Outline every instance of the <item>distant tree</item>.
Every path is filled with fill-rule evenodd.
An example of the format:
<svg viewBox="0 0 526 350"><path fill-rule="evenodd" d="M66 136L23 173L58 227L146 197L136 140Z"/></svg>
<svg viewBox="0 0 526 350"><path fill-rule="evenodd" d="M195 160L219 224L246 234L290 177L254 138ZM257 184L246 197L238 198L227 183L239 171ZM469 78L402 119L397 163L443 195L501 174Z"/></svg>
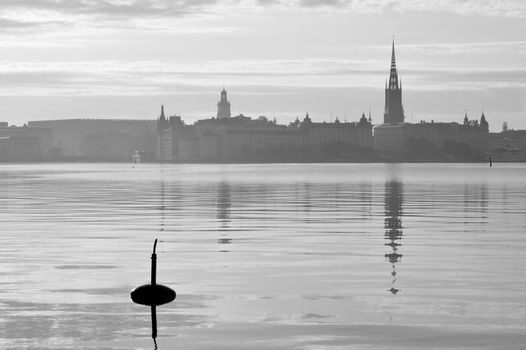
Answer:
<svg viewBox="0 0 526 350"><path fill-rule="evenodd" d="M508 126L507 121L504 121L502 127L502 132L504 132L508 131Z"/></svg>

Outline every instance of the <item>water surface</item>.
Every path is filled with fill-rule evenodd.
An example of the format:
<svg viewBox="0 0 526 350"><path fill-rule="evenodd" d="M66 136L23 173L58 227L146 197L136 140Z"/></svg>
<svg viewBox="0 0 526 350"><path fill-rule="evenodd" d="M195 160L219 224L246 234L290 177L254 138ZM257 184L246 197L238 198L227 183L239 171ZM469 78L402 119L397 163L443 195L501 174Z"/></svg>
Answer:
<svg viewBox="0 0 526 350"><path fill-rule="evenodd" d="M158 237L158 282L172 287L179 293L175 302L158 308L159 349L523 349L526 336L526 166L521 164L496 164L491 170L486 164L343 164L187 165L119 164L30 164L0 166L0 349L44 348L55 349L152 349L149 308L133 304L128 297L131 288L149 281L150 257L153 240Z"/></svg>

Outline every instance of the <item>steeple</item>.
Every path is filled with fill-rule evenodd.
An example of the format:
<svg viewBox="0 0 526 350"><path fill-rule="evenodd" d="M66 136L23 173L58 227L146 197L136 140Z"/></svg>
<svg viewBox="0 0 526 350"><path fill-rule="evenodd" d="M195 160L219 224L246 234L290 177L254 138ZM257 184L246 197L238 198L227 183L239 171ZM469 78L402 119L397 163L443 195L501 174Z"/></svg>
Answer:
<svg viewBox="0 0 526 350"><path fill-rule="evenodd" d="M393 125L396 124L404 123L404 112L402 104L402 92L401 79L399 83L396 65L396 60L394 42L394 38L393 36L392 47L391 62L388 85L386 82L385 95L385 104L384 123Z"/></svg>
<svg viewBox="0 0 526 350"><path fill-rule="evenodd" d="M162 105L161 108L161 112L159 120L162 122L166 121L166 119L164 111L164 105Z"/></svg>
<svg viewBox="0 0 526 350"><path fill-rule="evenodd" d="M395 51L394 42L394 38L393 36L392 49L391 66L390 70L389 87L390 90L399 90L398 77L396 65Z"/></svg>
<svg viewBox="0 0 526 350"><path fill-rule="evenodd" d="M483 111L481 117L480 122L480 126L485 129L488 129L489 126L484 113Z"/></svg>
<svg viewBox="0 0 526 350"><path fill-rule="evenodd" d="M393 37L392 46L392 50L391 65L391 69L396 69L396 63L395 54L394 39L394 35Z"/></svg>
<svg viewBox="0 0 526 350"><path fill-rule="evenodd" d="M162 105L161 108L161 112L157 123L158 131L164 130L169 128L169 123L166 118L165 116L164 109L164 105Z"/></svg>

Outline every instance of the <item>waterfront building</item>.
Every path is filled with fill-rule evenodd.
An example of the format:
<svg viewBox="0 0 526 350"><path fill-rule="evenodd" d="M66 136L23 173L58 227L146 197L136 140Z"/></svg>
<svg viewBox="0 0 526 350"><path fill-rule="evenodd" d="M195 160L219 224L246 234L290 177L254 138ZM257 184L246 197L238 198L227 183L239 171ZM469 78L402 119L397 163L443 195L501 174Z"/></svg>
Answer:
<svg viewBox="0 0 526 350"><path fill-rule="evenodd" d="M287 126L278 124L263 116L253 119L242 114L234 117L222 117L198 120L192 125L185 125L180 117L171 117L167 121L162 110L158 122L158 140L159 148L158 159L164 161L257 159L278 157L287 155L291 158L299 154L314 154L321 150L337 152L344 157L346 152L352 150L373 150L372 125L363 114L359 122L341 122L337 119L332 123L313 123L308 113L301 123L299 119ZM226 100L226 91L222 90L220 104Z"/></svg>
<svg viewBox="0 0 526 350"><path fill-rule="evenodd" d="M488 151L489 135L488 126L481 122L474 120L466 124L461 124L454 122L433 122L407 123L395 125L385 124L375 127L374 132L374 143L376 149L391 155L397 155L408 154L417 152L430 153L436 153L452 151L452 148L464 147L468 150L481 153Z"/></svg>
<svg viewBox="0 0 526 350"><path fill-rule="evenodd" d="M143 160L154 159L157 146L157 139L156 124L155 120L99 119L66 119L64 120L41 120L28 122L28 126L51 130L52 137L49 154L56 158L87 160L93 160L124 161L128 160L134 151L139 151Z"/></svg>
<svg viewBox="0 0 526 350"><path fill-rule="evenodd" d="M526 130L510 130L506 129L499 133L490 133L489 136L489 151L492 158L498 161L526 161Z"/></svg>
<svg viewBox="0 0 526 350"><path fill-rule="evenodd" d="M37 161L49 156L49 152L51 147L52 135L52 131L48 129L31 127L17 127L13 126L9 127L4 123L0 128L0 161Z"/></svg>
<svg viewBox="0 0 526 350"><path fill-rule="evenodd" d="M381 153L395 159L402 158L429 159L435 157L441 157L453 154L465 157L472 156L476 153L480 155L488 151L489 135L488 124L483 112L480 121L469 121L466 113L463 124L452 122L422 122L413 124L405 122L404 111L402 104L402 84L399 80L396 64L394 42L393 40L389 80L386 84L385 93L385 106L384 123L374 128L374 148Z"/></svg>

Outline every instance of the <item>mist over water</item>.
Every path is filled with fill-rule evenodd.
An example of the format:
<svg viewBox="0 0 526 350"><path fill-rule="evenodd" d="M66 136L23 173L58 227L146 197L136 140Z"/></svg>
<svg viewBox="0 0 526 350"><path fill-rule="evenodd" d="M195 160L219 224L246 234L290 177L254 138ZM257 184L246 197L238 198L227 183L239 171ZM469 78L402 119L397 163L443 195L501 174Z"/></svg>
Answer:
<svg viewBox="0 0 526 350"><path fill-rule="evenodd" d="M8 349L27 348L73 349L152 349L149 309L130 302L130 289L149 280L151 247L155 238L159 238L157 281L178 291L175 302L157 308L160 349L363 349L455 349L466 347L481 349L521 349L526 339L526 166L522 164L497 164L491 169L485 164L322 164L192 165L124 164L29 164L0 166L0 347Z"/></svg>

